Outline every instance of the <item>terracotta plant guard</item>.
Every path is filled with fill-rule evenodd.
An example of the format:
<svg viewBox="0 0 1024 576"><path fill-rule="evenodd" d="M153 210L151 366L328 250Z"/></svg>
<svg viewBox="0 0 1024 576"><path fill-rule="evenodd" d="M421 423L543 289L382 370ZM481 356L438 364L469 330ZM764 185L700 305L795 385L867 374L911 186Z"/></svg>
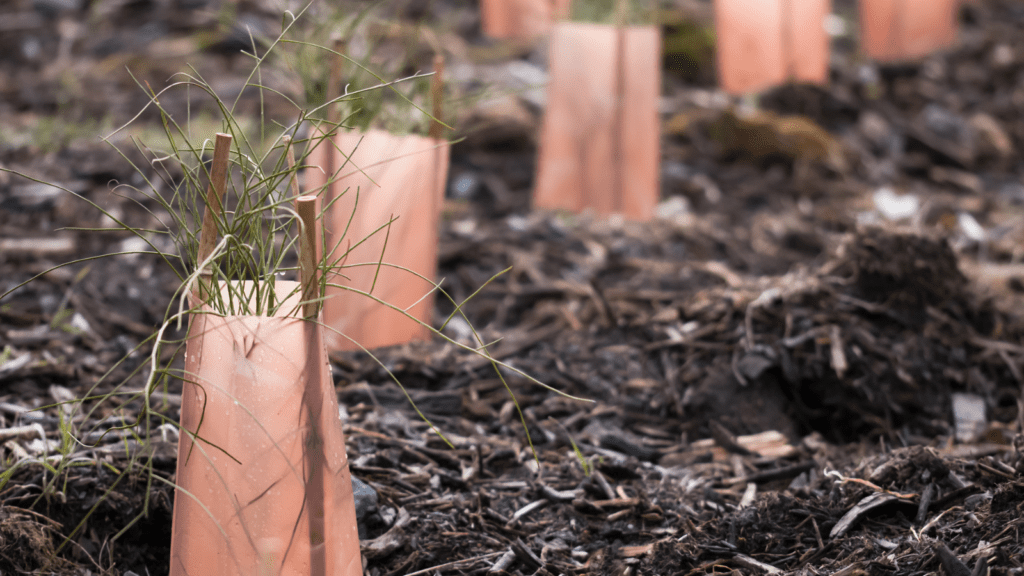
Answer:
<svg viewBox="0 0 1024 576"><path fill-rule="evenodd" d="M729 93L738 94L755 92L791 81L822 84L827 81L829 54L829 39L822 22L830 10L830 0L715 0L716 50L720 86Z"/></svg>
<svg viewBox="0 0 1024 576"><path fill-rule="evenodd" d="M952 44L956 35L956 18L959 0L860 0L860 12L862 49L867 56L882 61L901 61L915 59Z"/></svg>
<svg viewBox="0 0 1024 576"><path fill-rule="evenodd" d="M546 111L541 132L537 177L533 198L535 208L562 209L575 212L591 209L601 216L620 214L631 220L644 221L652 218L659 196L658 168L660 160L658 107L660 91L660 30L654 26L618 26L561 21L553 27L550 46L550 76Z"/></svg>
<svg viewBox="0 0 1024 576"><path fill-rule="evenodd" d="M568 16L571 0L480 0L481 23L484 34L490 37L500 39L531 39L547 33L554 22Z"/></svg>
<svg viewBox="0 0 1024 576"><path fill-rule="evenodd" d="M362 569L352 487L335 392L317 315L315 271L311 249L315 240L315 197L307 196L297 200L298 211L305 225L301 256L303 279L301 290L287 299L275 316L193 314L189 328L182 402L171 551L171 576L220 575L359 576ZM218 178L217 164L223 135L218 136L209 206L217 210L225 181ZM277 281L276 292L281 299L300 286L297 282ZM204 245L212 235L200 238Z"/></svg>
<svg viewBox="0 0 1024 576"><path fill-rule="evenodd" d="M324 202L335 202L325 214L327 247L338 247L329 257L332 262L347 252L341 272L328 278L328 282L367 292L427 324L431 322L433 284L408 271L412 271L432 281L436 273L438 224L443 200L449 162L449 145L440 136L435 122L429 136L397 135L374 129L364 132L341 132L333 136L333 146L324 140L311 153L306 162L321 169L306 170L306 186L312 190L324 186L331 174L337 173L339 178L328 186ZM404 314L364 295L328 285L324 305L325 339L329 350L358 350L360 345L368 349L399 344L428 337L429 330ZM440 117L440 73L434 77L435 117ZM435 67L439 73L442 61L436 60ZM391 225L383 227L393 218L397 218Z"/></svg>

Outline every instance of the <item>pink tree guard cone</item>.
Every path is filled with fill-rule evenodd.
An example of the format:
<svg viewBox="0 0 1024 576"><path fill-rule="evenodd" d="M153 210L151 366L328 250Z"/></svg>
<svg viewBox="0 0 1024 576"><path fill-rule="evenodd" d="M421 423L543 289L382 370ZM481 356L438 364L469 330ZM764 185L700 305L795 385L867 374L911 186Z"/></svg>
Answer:
<svg viewBox="0 0 1024 576"><path fill-rule="evenodd" d="M340 178L334 182L325 198L338 198L325 215L327 246L335 250L329 257L332 262L351 249L339 273L330 275L327 282L365 291L429 324L433 305L432 296L425 297L433 288L432 284L405 270L389 266L376 266L383 256L383 263L410 269L432 281L436 274L438 223L449 163L449 147L446 141L412 135L398 136L377 129L364 133L344 132L334 136L335 145L351 157L348 163L327 141L322 142L306 161L312 166L327 166L326 154L334 154L333 166L340 167ZM328 285L324 305L325 340L329 350L359 350L349 337L368 349L404 343L428 337L428 330L403 314L363 295ZM307 189L313 191L324 185L328 177L322 170L307 170ZM393 218L399 217L388 229L376 230Z"/></svg>
<svg viewBox="0 0 1024 576"><path fill-rule="evenodd" d="M530 39L547 33L554 21L568 16L571 0L480 0L481 23L484 34L492 38L505 39Z"/></svg>
<svg viewBox="0 0 1024 576"><path fill-rule="evenodd" d="M171 552L170 575L359 576L362 570L351 480L335 392L323 340L321 325L302 319L301 295L292 296L275 317L192 315L183 390ZM297 288L299 283L280 281L275 284L280 297Z"/></svg>
<svg viewBox="0 0 1024 576"><path fill-rule="evenodd" d="M861 39L863 52L871 58L883 61L897 61L910 60L922 57L933 51L949 46L954 42L956 34L956 17L960 2L956 0L860 0Z"/></svg>
<svg viewBox="0 0 1024 576"><path fill-rule="evenodd" d="M660 90L660 31L652 26L616 27L589 23L561 22L553 28L550 48L550 76L547 107L541 133L537 179L533 197L535 207L577 212L588 208L603 216L620 214L631 220L643 221L651 219L659 197L660 129L658 110ZM621 67L614 65L621 55Z"/></svg>
<svg viewBox="0 0 1024 576"><path fill-rule="evenodd" d="M742 94L755 92L791 81L822 84L827 81L829 54L829 41L822 22L830 10L829 0L715 0L715 18L719 83L724 90L734 94Z"/></svg>

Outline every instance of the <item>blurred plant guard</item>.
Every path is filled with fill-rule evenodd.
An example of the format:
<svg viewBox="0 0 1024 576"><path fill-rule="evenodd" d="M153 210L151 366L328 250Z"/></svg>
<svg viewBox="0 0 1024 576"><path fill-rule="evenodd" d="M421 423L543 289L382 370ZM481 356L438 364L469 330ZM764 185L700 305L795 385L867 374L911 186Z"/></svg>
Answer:
<svg viewBox="0 0 1024 576"><path fill-rule="evenodd" d="M529 40L548 32L555 21L568 16L570 0L480 0L481 23L484 34L492 38Z"/></svg>
<svg viewBox="0 0 1024 576"><path fill-rule="evenodd" d="M734 94L745 94L759 91L788 82L825 83L827 79L829 52L828 36L823 26L823 20L830 11L829 0L715 0L715 14L719 83L724 90Z"/></svg>
<svg viewBox="0 0 1024 576"><path fill-rule="evenodd" d="M863 52L869 57L882 61L900 61L916 59L952 44L956 36L956 15L960 4L959 0L860 0L861 40Z"/></svg>
<svg viewBox="0 0 1024 576"><path fill-rule="evenodd" d="M449 162L449 144L441 138L443 57L437 56L431 91L435 117L426 136L412 134L400 135L376 128L365 131L339 131L313 150L307 162L316 167L307 171L307 184L312 189L324 189L328 259L344 262L327 277L324 322L333 329L327 333L327 347L332 350L371 349L428 337L434 298L438 228Z"/></svg>
<svg viewBox="0 0 1024 576"><path fill-rule="evenodd" d="M550 48L550 80L548 88L548 102L541 134L537 178L533 204L538 208L561 209L578 212L588 208L603 216L618 214L637 221L650 220L658 200L659 132L658 104L660 93L660 32L656 26L626 26L624 2L620 1L619 25L573 22L557 23L553 29Z"/></svg>

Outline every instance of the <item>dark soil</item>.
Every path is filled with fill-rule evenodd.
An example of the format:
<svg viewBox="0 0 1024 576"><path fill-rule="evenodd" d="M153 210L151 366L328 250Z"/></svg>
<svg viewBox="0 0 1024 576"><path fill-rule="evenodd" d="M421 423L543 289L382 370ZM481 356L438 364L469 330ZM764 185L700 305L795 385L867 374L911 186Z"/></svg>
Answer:
<svg viewBox="0 0 1024 576"><path fill-rule="evenodd" d="M378 492L378 506L360 521L366 575L449 574L929 574L1022 573L1024 324L1021 317L1024 174L1024 5L1008 0L964 4L957 46L914 63L878 66L857 55L852 38L837 39L829 87L785 86L762 94L757 120L741 115L714 87L710 61L666 59L661 217L643 225L530 210L539 111L525 96L458 110L449 193L438 251L445 290L459 303L487 285L461 308L496 357L582 402L536 386L438 338L375 352L387 370L361 352L331 355L354 475ZM177 436L154 415L148 443L111 428L135 423L142 404L137 398L114 406L87 400L72 422L83 444L60 446L61 402L109 391L113 381L141 387L146 348L118 362L162 322L179 279L159 258L137 255L85 262L50 272L0 300L0 573L167 574ZM143 86L163 87L190 62L229 100L239 94L249 70L238 29L279 30L281 12L270 2L241 0L232 14L215 1L12 0L0 9L0 166L62 185L138 227L151 227L153 204L114 183L144 184L126 160L97 138L127 121L149 101ZM0 294L61 262L130 249L129 233L71 230L109 226L102 214L66 192L0 171ZM500 67L513 60L542 65L540 51L507 49L481 38L474 3L386 2L381 14L442 29L451 66ZM666 13L667 33L710 24L708 3L678 1ZM153 396L155 410L176 422L180 382ZM387 372L397 375L420 409L453 445L451 449L417 416ZM56 478L40 461L62 451L78 464ZM885 189L919 202L905 217L894 216ZM398 45L429 61L430 51L382 31L385 46ZM162 102L177 115L191 110L181 91ZM449 337L472 345L461 323L444 328ZM254 114L260 101L246 92L238 114ZM447 318L454 306L438 301L435 319ZM139 122L153 124L159 117L149 109ZM839 14L853 14L850 3L836 2Z"/></svg>

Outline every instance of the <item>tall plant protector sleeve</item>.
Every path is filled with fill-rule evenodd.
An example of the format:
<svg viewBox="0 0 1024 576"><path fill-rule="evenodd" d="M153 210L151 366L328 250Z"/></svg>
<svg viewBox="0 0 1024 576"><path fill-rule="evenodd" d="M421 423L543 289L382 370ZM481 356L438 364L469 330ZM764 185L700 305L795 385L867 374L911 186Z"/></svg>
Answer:
<svg viewBox="0 0 1024 576"><path fill-rule="evenodd" d="M654 26L633 26L622 28L598 24L563 22L555 25L550 44L550 79L548 89L548 104L542 127L534 205L539 208L562 209L577 212L588 208L600 215L620 214L632 220L644 221L652 218L659 194L658 169L660 160L658 104L660 92L660 31Z"/></svg>
<svg viewBox="0 0 1024 576"><path fill-rule="evenodd" d="M433 306L432 283L417 276L433 280L436 276L438 225L449 163L449 147L446 141L413 135L396 135L379 130L364 132L344 132L334 136L335 145L346 154L351 154L348 162L327 142L320 143L307 162L315 166L327 166L326 154L334 154L332 166L339 167L338 179L322 197L335 200L324 217L330 262L344 257L344 267L328 277L328 282L366 292L429 325ZM353 340L369 349L397 344L428 337L427 329L401 312L358 293L328 285L324 305L325 339L329 350L359 350ZM325 184L328 175L320 169L307 170L307 189L314 190ZM396 217L391 225L380 228Z"/></svg>
<svg viewBox="0 0 1024 576"><path fill-rule="evenodd" d="M960 0L860 0L860 12L862 49L867 56L882 61L899 61L916 59L952 44L956 35L956 16Z"/></svg>
<svg viewBox="0 0 1024 576"><path fill-rule="evenodd" d="M828 79L829 39L822 22L830 10L830 0L715 0L716 50L720 86L734 95L760 91L789 81L822 84Z"/></svg>
<svg viewBox="0 0 1024 576"><path fill-rule="evenodd" d="M294 295L276 317L193 315L187 349L186 376L182 394L181 432L171 550L171 575L358 575L362 573L352 488L337 402L323 341L321 325L301 319L300 296ZM298 283L278 281L278 294L288 294Z"/></svg>

